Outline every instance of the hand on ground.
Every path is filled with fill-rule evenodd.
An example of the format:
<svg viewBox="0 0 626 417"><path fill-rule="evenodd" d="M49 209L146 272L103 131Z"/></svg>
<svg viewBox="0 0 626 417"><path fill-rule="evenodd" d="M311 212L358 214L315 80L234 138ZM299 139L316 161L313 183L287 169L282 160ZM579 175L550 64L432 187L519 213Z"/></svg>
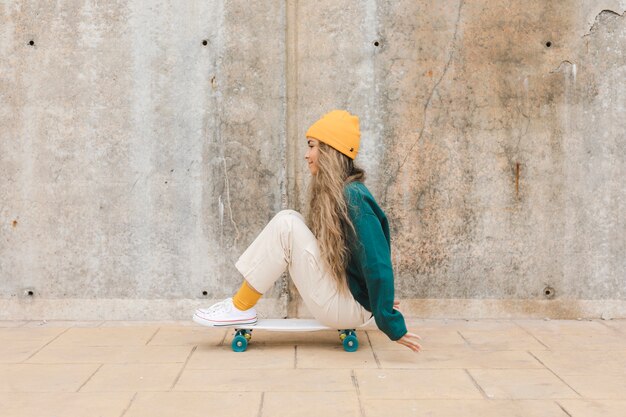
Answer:
<svg viewBox="0 0 626 417"><path fill-rule="evenodd" d="M421 348L421 345L416 341L422 338L416 334L411 333L407 332L404 336L396 341L396 342L405 346L416 352L419 352Z"/></svg>
<svg viewBox="0 0 626 417"><path fill-rule="evenodd" d="M404 345L408 347L412 350L416 352L420 352L421 346L416 341L422 338L416 334L410 333L407 332L402 338L396 341L398 343ZM394 300L393 308L400 311L399 304L400 306L400 300Z"/></svg>

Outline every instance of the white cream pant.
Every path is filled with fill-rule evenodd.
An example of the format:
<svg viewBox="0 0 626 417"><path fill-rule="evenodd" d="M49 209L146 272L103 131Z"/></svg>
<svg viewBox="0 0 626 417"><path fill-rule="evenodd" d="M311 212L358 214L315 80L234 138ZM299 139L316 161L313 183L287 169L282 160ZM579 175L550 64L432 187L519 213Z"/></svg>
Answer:
<svg viewBox="0 0 626 417"><path fill-rule="evenodd" d="M321 259L317 240L305 223L303 216L295 210L283 210L277 213L240 257L235 265L250 285L263 294L268 290L287 268L291 277L308 309L317 320L330 327L340 329L355 328L367 322L372 315L355 300L349 291L344 295L340 294L331 275L326 272Z"/></svg>

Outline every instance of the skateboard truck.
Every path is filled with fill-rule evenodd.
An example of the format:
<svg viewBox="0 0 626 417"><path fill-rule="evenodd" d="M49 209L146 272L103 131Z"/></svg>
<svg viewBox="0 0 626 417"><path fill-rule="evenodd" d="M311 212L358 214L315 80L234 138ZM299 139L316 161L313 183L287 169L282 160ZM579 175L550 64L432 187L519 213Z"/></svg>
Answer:
<svg viewBox="0 0 626 417"><path fill-rule="evenodd" d="M344 350L348 352L355 352L358 348L358 341L355 329L349 329L345 330L338 330L340 339L343 343Z"/></svg>

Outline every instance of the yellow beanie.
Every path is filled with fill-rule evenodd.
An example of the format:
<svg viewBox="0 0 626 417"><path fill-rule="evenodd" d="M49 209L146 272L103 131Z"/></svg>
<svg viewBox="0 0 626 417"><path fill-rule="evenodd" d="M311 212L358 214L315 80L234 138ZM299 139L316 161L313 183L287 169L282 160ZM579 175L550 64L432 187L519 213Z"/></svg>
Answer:
<svg viewBox="0 0 626 417"><path fill-rule="evenodd" d="M308 129L306 133L306 137L311 137L325 143L354 160L358 151L360 141L359 118L343 110L333 110L323 116Z"/></svg>

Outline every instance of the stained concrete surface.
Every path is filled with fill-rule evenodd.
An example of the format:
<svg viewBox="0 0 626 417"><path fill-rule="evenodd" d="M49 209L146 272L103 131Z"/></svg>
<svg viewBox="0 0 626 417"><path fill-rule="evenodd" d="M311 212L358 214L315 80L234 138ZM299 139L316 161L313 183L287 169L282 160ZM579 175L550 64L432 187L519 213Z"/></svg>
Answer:
<svg viewBox="0 0 626 417"><path fill-rule="evenodd" d="M241 282L233 263L271 217L283 207L303 211L309 176L304 160L304 132L321 114L333 108L346 108L361 117L362 145L357 161L369 172L366 183L390 218L396 288L410 315L470 317L623 317L626 313L626 219L624 182L626 45L623 1L514 2L510 1L371 1L201 2L0 2L0 176L0 319L109 319L184 318L196 307L231 294ZM282 277L260 306L267 315L306 315L286 277Z"/></svg>

